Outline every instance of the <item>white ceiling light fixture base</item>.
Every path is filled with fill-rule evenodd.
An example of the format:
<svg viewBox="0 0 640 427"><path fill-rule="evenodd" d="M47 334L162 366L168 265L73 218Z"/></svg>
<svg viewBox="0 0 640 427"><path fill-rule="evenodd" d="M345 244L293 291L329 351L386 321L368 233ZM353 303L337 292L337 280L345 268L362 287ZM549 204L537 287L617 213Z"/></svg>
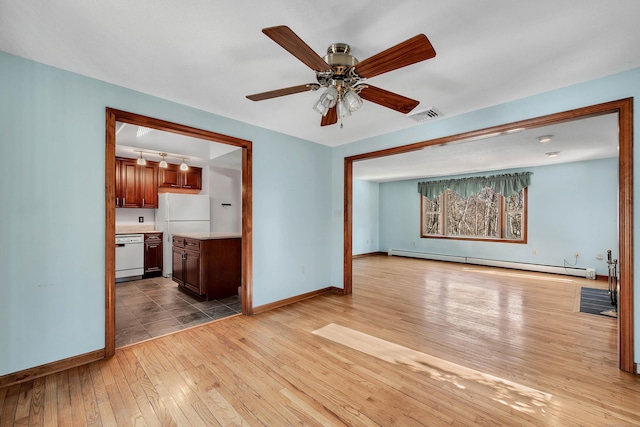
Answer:
<svg viewBox="0 0 640 427"><path fill-rule="evenodd" d="M553 139L553 135L544 135L537 137L537 139L541 144L545 144L549 143Z"/></svg>

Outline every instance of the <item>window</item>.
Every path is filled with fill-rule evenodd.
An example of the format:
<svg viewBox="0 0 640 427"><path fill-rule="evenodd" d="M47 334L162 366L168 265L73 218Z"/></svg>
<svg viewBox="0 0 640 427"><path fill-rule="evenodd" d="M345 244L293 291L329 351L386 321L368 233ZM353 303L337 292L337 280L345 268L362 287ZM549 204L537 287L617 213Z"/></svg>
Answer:
<svg viewBox="0 0 640 427"><path fill-rule="evenodd" d="M471 178L456 180L426 182L418 184L421 195L421 237L431 238L470 239L519 243L526 243L527 232L526 227L527 186L529 185L531 173ZM507 197L502 196L496 187L511 195ZM508 183L501 187L495 183Z"/></svg>
<svg viewBox="0 0 640 427"><path fill-rule="evenodd" d="M507 198L503 197L489 187L485 187L477 193L465 198L450 190L446 191L432 200L422 195L421 237L468 238L486 240L500 240L521 243L525 243L526 229L525 213L526 197L526 188Z"/></svg>

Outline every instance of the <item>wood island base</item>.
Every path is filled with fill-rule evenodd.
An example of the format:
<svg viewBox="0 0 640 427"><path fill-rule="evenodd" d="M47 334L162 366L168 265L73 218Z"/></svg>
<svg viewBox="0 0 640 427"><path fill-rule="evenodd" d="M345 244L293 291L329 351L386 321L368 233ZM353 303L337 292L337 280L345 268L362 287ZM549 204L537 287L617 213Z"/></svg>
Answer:
<svg viewBox="0 0 640 427"><path fill-rule="evenodd" d="M179 288L189 294L205 300L221 299L227 297L238 295L238 290L241 285L241 239L240 234L220 233L187 233L183 234L174 234L172 238L173 250L173 270L172 279L178 284Z"/></svg>

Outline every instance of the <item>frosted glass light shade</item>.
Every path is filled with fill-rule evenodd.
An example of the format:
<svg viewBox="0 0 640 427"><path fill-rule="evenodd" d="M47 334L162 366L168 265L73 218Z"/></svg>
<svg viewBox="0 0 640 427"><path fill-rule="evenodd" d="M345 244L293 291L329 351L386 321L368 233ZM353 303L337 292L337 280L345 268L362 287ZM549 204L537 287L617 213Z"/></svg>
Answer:
<svg viewBox="0 0 640 427"><path fill-rule="evenodd" d="M356 111L361 108L362 104L363 106L363 101L359 95L353 91L352 90L348 90L345 94L344 96L344 100L347 104L350 112L352 112Z"/></svg>

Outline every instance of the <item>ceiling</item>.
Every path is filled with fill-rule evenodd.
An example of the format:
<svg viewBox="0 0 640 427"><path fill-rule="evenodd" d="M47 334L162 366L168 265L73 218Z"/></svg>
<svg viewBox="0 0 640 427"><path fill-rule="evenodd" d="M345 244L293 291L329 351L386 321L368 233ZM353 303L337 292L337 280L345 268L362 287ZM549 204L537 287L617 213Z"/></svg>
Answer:
<svg viewBox="0 0 640 427"><path fill-rule="evenodd" d="M353 167L353 178L379 182L384 182L420 178L427 178L537 166L546 166L556 164L618 157L618 113L599 116L575 120L568 122L530 129L517 129L499 134L491 134L471 140L463 140L440 145L426 147L422 150L354 162ZM543 143L538 139L543 136L551 136L551 141Z"/></svg>
<svg viewBox="0 0 640 427"><path fill-rule="evenodd" d="M362 60L420 33L427 35L437 53L435 58L369 79L373 85L420 101L414 112L434 107L448 117L640 66L640 2L636 0L545 0L529 1L497 0L482 2L475 0L440 1L428 0L367 0L308 2L289 0L251 2L250 6L231 0L194 0L187 2L164 0L113 0L106 2L79 0L50 0L46 1L0 0L0 47L2 51L279 132L332 147L414 126L429 126L429 121L421 124L400 113L368 102L340 125L320 127L320 115L311 109L320 92L308 92L257 102L249 101L247 95L316 81L312 71L261 32L262 28L286 24L322 57L332 42L350 43L354 57Z"/></svg>
<svg viewBox="0 0 640 427"><path fill-rule="evenodd" d="M240 170L242 166L242 152L240 147L208 141L179 134L141 127L124 123L116 122L116 157L135 158L141 155L147 160L159 162L163 158L158 154L167 153L166 161L170 163L179 164L184 160L188 165L201 167L212 166ZM139 129L144 131L139 133Z"/></svg>

